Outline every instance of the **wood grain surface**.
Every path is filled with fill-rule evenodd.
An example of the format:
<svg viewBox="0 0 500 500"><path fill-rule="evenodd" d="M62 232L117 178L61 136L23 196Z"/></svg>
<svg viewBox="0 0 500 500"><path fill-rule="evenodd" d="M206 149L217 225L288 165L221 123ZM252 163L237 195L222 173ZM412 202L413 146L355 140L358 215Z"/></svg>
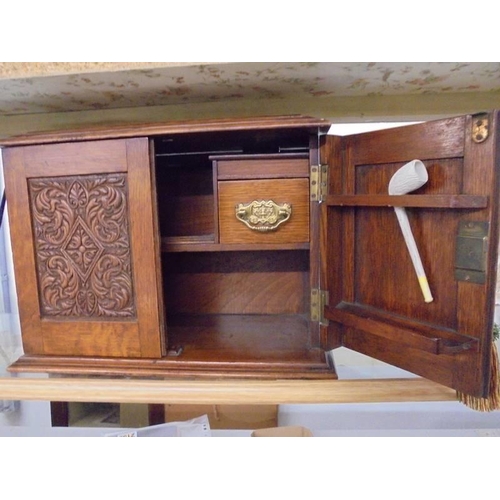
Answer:
<svg viewBox="0 0 500 500"><path fill-rule="evenodd" d="M140 356L161 357L159 310L155 261L157 239L153 233L153 204L147 139L131 139L124 141L105 141L94 143L19 147L6 149L4 164L19 305L25 353L64 355ZM41 221L46 225L35 232L39 235L45 230L47 237L37 249L39 258L47 257L51 262L44 268L34 262L34 249L32 215L38 213L33 201L29 199L28 184L35 176L38 182L46 182L48 187L40 206ZM94 316L97 295L116 301L109 314ZM40 305L52 300L59 304L57 317L45 314ZM122 317L119 304L128 296L133 307L128 307L127 317ZM123 180L118 190L108 182L115 174ZM67 312L65 308L73 289L76 305ZM101 238L116 245L110 253L99 242ZM45 293L43 273L50 274L44 303L39 295ZM63 185L66 178L69 182L67 191L52 188ZM83 186L96 185L92 195ZM119 258L121 251L130 256L129 260ZM89 219L77 210L89 210ZM120 266L128 266L126 274L119 271ZM77 308L84 308L89 314L79 314ZM99 279L90 274L92 269ZM78 273L81 281L75 280Z"/></svg>
<svg viewBox="0 0 500 500"><path fill-rule="evenodd" d="M108 124L72 130L57 130L53 132L46 132L21 135L2 140L0 146L55 143L60 142L68 142L114 138L125 138L145 136L159 136L167 134L186 134L200 132L205 133L215 131L219 132L245 130L305 129L309 128L313 131L319 127L328 128L330 124L328 120L298 115L291 115L287 116L269 116L246 118L235 118L204 120L195 120L159 123L138 123Z"/></svg>
<svg viewBox="0 0 500 500"><path fill-rule="evenodd" d="M329 309L352 304L359 313L358 322L350 315L345 316L345 322L333 312L336 324L332 330L342 332L344 346L470 394L481 396L486 393L489 381L489 357L490 353L498 240L498 160L497 144L498 114L490 115L490 137L484 143L474 143L471 137L472 117L451 119L348 137L332 148L341 147L343 184L339 191L329 193L360 199L356 206L329 206L329 213L338 228L330 225L335 241L342 241L342 252L334 252L332 239L328 257L336 274L329 273L329 283L334 293ZM389 179L400 166L415 158L421 159L428 169L429 182L412 195L425 201L425 197L473 197L470 208L454 202L440 209L415 205L407 211L435 300L428 305L423 302L417 280L394 215L392 211L367 202L371 196L386 198ZM465 220L490 222L491 231L488 242L486 285L455 280L455 259L456 239L459 223ZM442 352L429 344L429 326L437 333L436 339L451 341ZM384 327L378 323L379 313L394 317ZM398 321L403 321L411 330L405 333L397 328ZM482 196L488 203L475 203ZM463 338L464 350L459 349ZM478 340L471 343L467 339Z"/></svg>
<svg viewBox="0 0 500 500"><path fill-rule="evenodd" d="M175 404L270 404L361 403L440 401L455 401L455 391L424 379L401 379L326 381L216 381L179 381L67 378L34 379L18 378L0 378L0 397L4 399L66 401Z"/></svg>
<svg viewBox="0 0 500 500"><path fill-rule="evenodd" d="M309 241L309 179L281 179L279 180L230 181L220 181L218 186L219 192L219 226L220 242L225 244L232 243L292 243ZM256 200L273 200L276 204L289 203L292 207L292 214L289 220L285 222L274 231L261 232L250 229L235 217L235 206L241 203L246 204Z"/></svg>
<svg viewBox="0 0 500 500"><path fill-rule="evenodd" d="M237 157L221 159L217 160L218 180L262 179L277 178L296 178L309 176L309 163L307 155L298 158L294 155L280 154L282 155L254 155L246 157Z"/></svg>

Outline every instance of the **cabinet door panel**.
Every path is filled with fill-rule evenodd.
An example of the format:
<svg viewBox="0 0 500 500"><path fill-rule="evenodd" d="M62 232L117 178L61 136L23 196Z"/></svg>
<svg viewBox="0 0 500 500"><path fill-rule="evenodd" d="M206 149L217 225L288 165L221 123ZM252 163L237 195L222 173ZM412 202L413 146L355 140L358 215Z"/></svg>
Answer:
<svg viewBox="0 0 500 500"><path fill-rule="evenodd" d="M328 147L341 161L333 166L328 201L328 277L330 301L325 315L331 319L331 335L340 338L345 346L467 393L479 396L485 395L488 388L498 247L498 159L496 150L498 113L490 115L490 135L485 141L475 142L472 137L474 117L462 117L331 140ZM396 215L385 199L377 205L377 196L387 195L389 180L399 168L413 159L419 159L427 166L428 182L410 196L439 195L445 201L439 209L429 197L429 206L405 208L434 299L431 303L425 303ZM465 223L487 227L486 239L482 241L482 283L477 283L468 273L456 278L458 233ZM487 203L477 204L471 199L459 198L463 195L486 197Z"/></svg>
<svg viewBox="0 0 500 500"><path fill-rule="evenodd" d="M5 174L24 349L27 354L127 357L159 357L162 353L161 330L156 280L152 193L147 139L131 139L82 143L10 148L5 151Z"/></svg>

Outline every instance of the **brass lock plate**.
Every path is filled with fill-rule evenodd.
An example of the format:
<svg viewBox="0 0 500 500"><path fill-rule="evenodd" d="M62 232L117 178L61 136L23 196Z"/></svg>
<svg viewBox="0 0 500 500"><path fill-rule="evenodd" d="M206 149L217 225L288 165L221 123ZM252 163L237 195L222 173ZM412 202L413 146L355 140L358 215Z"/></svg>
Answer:
<svg viewBox="0 0 500 500"><path fill-rule="evenodd" d="M486 280L487 247L489 228L489 223L482 221L461 221L459 227L456 242L455 265L455 278L459 281L465 281L473 283L484 284Z"/></svg>

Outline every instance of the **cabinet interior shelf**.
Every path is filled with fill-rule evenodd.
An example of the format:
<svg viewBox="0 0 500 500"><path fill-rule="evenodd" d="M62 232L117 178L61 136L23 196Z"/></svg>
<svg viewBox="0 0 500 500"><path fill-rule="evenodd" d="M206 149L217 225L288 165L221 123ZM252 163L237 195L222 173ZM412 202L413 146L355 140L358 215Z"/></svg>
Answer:
<svg viewBox="0 0 500 500"><path fill-rule="evenodd" d="M464 195L384 195L358 194L348 194L346 195L330 195L326 197L326 203L328 206L351 207L394 207L398 206L405 207L438 208L471 209L479 209L486 208L488 204L488 197L484 196Z"/></svg>
<svg viewBox="0 0 500 500"><path fill-rule="evenodd" d="M161 239L161 251L165 253L172 252L208 252L241 251L254 251L277 250L309 250L310 246L309 242L301 243L269 243L265 244L251 243L243 243L231 244L215 243L212 238L196 237L191 237L187 238L181 237L165 237Z"/></svg>
<svg viewBox="0 0 500 500"><path fill-rule="evenodd" d="M309 357L309 348L307 340L309 336L309 320L306 314L203 314L197 315L189 314L179 314L170 316L169 331L171 345L182 347L181 353L177 358L177 363L185 359L194 361L213 360L213 353L217 353L217 362L236 360L250 362L258 362L265 359L276 362L282 361L284 357L297 362L302 358Z"/></svg>

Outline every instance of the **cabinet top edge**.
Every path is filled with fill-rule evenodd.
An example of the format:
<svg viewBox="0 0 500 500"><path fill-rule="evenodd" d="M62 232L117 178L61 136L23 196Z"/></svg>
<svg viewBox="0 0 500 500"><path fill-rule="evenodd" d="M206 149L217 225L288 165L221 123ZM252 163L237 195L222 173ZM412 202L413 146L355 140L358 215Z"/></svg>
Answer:
<svg viewBox="0 0 500 500"><path fill-rule="evenodd" d="M325 119L299 115L286 115L284 116L267 116L244 118L233 118L198 120L145 123L122 123L90 125L80 128L39 132L0 138L0 147L84 141L88 140L111 139L152 136L167 134L178 134L204 132L211 132L239 130L258 130L282 128L305 128L330 127L330 122Z"/></svg>

